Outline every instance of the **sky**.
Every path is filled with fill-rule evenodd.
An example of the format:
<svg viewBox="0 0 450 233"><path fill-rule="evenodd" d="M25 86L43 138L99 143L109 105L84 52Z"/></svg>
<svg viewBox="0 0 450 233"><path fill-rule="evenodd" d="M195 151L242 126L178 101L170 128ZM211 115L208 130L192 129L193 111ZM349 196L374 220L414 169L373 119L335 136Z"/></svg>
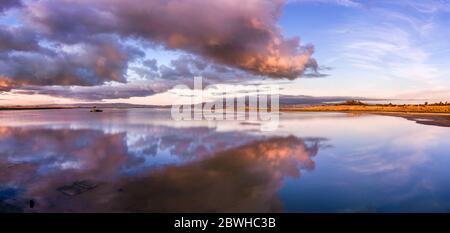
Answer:
<svg viewBox="0 0 450 233"><path fill-rule="evenodd" d="M353 96L373 98L424 99L450 102L450 26L450 0L366 0L250 0L246 1L230 0L202 1L197 0L1 0L0 5L0 105L62 104L84 102L116 102L140 104L169 104L181 93L172 87L182 84L192 86L194 76L202 76L204 84L237 85L275 84L280 86L282 94L318 96Z"/></svg>

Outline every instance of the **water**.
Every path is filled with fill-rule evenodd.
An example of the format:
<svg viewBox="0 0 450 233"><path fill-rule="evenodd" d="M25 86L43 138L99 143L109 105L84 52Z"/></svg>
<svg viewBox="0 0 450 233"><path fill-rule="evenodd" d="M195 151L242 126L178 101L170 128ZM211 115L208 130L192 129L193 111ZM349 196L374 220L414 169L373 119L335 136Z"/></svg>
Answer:
<svg viewBox="0 0 450 233"><path fill-rule="evenodd" d="M450 140L450 128L422 125L402 118L364 114L322 113L282 113L279 128L276 132L261 132L259 124L228 121L213 124L201 121L171 122L168 110L137 109L108 110L103 113L90 113L86 110L68 110L20 111L0 111L0 212L370 212L450 212ZM33 209L29 204L31 199L34 203Z"/></svg>

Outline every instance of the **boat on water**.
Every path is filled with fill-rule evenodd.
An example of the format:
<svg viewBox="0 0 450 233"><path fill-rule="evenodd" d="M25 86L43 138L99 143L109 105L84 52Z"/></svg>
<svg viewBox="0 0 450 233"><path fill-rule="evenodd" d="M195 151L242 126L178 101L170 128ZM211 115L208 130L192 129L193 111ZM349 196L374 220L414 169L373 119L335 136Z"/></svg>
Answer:
<svg viewBox="0 0 450 233"><path fill-rule="evenodd" d="M103 112L103 110L99 109L95 106L89 111L92 112Z"/></svg>

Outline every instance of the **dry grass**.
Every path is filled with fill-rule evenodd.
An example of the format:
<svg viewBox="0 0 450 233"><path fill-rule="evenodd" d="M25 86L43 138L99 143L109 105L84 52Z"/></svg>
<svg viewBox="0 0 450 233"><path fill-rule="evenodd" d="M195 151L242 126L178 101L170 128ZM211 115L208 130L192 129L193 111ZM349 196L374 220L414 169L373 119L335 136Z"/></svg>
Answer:
<svg viewBox="0 0 450 233"><path fill-rule="evenodd" d="M317 112L391 112L414 113L450 113L450 105L323 105L321 106L295 107L289 108L280 108L280 111L294 111Z"/></svg>

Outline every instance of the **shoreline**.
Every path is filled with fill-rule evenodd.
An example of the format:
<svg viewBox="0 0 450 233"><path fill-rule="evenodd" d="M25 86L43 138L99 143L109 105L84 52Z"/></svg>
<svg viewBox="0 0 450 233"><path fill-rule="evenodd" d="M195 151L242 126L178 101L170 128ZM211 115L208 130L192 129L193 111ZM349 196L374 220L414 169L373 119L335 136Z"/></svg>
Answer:
<svg viewBox="0 0 450 233"><path fill-rule="evenodd" d="M59 110L79 109L90 109L93 107L81 106L75 106L71 107L0 107L0 111L13 111L32 110L56 110L61 109ZM111 107L109 106L105 107L101 107L101 106L98 108L105 109L142 109L146 108L153 109L167 109L167 107L156 107L152 106L146 107L139 106L127 107Z"/></svg>
<svg viewBox="0 0 450 233"><path fill-rule="evenodd" d="M338 104L336 105L322 105L299 107L280 107L280 111L284 111L288 112L290 111L319 112L382 112L405 113L415 113L450 114L450 105L446 104L420 105L354 105Z"/></svg>
<svg viewBox="0 0 450 233"><path fill-rule="evenodd" d="M64 109L76 109L79 107L29 107L31 108L23 107L0 107L0 111L13 111L30 110L47 110Z"/></svg>
<svg viewBox="0 0 450 233"><path fill-rule="evenodd" d="M298 107L286 108L280 107L280 112L327 112L350 113L363 113L386 116L399 117L415 122L419 124L446 127L450 127L450 105L323 105L321 106Z"/></svg>
<svg viewBox="0 0 450 233"><path fill-rule="evenodd" d="M319 106L297 107L280 107L279 112L313 112L358 113L362 113L386 116L399 117L415 122L419 124L446 127L450 127L450 105L323 105ZM0 111L15 111L34 110L83 109L88 109L88 107L82 107L78 106L74 107L25 107L0 107ZM118 107L121 108L135 108L133 107ZM110 107L106 107L107 110Z"/></svg>

